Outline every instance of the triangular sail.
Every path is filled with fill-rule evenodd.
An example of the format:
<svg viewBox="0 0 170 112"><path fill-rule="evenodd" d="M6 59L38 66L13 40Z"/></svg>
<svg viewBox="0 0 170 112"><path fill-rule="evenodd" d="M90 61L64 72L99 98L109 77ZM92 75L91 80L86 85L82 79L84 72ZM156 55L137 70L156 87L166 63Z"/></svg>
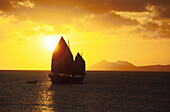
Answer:
<svg viewBox="0 0 170 112"><path fill-rule="evenodd" d="M77 54L75 60L75 65L74 63L75 69L74 71L76 75L77 74L85 75L85 62L81 55L78 53Z"/></svg>
<svg viewBox="0 0 170 112"><path fill-rule="evenodd" d="M69 73L67 74L73 73L73 56L63 37L62 36L60 40L57 45L57 46L54 51L53 54L52 59L51 72L56 73Z"/></svg>

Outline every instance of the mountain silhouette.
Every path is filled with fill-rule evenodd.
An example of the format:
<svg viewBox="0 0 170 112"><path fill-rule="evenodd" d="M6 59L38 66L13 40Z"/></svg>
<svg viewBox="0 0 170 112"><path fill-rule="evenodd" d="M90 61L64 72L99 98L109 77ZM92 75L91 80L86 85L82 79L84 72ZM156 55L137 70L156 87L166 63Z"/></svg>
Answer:
<svg viewBox="0 0 170 112"><path fill-rule="evenodd" d="M95 64L88 68L90 70L104 70L115 71L113 70L120 71L170 71L170 65L156 65L140 66L136 66L126 61L120 61L120 60L116 62L109 62L105 60L103 60Z"/></svg>

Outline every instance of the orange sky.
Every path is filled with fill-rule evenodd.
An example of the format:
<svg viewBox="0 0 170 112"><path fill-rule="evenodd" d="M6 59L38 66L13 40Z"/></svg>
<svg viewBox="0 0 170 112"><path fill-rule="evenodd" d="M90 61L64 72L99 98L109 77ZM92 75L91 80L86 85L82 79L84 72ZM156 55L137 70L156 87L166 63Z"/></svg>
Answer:
<svg viewBox="0 0 170 112"><path fill-rule="evenodd" d="M51 65L52 47L56 45L62 34L64 36L65 40L70 42L70 46L74 56L75 56L77 52L83 52L83 57L86 62L87 68L103 59L110 61L124 60L132 63L136 65L170 64L170 13L170 0L144 0L146 1L138 0L86 0L38 0L0 0L0 65L0 69L16 69L49 70Z"/></svg>

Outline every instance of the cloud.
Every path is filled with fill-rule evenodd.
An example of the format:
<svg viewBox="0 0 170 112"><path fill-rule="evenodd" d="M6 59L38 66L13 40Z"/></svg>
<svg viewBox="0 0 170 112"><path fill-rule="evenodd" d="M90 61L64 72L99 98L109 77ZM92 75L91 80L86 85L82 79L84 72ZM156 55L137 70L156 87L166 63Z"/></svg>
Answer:
<svg viewBox="0 0 170 112"><path fill-rule="evenodd" d="M34 36L41 35L44 34L42 35L47 35L51 34L55 32L53 28L50 26L45 25L41 26L28 28L22 30L21 33L26 36Z"/></svg>
<svg viewBox="0 0 170 112"><path fill-rule="evenodd" d="M122 32L127 35L131 35L131 31L138 32L142 35L147 35L148 38L152 37L161 38L169 38L169 32L170 28L169 25L169 20L170 14L168 13L170 5L170 1L168 0L161 1L159 0L101 0L0 0L0 16L4 13L8 12L20 21L32 21L38 23L43 24L49 26L53 26L54 30L58 33L64 33L62 34L77 32L99 32L103 34L115 35L122 38ZM30 28L25 28L28 26L25 26L21 33L24 35L32 35L37 33L41 33L43 32L38 32L34 29L30 29L38 26L34 26ZM45 33L47 30L40 30ZM166 18L168 21L165 21ZM19 23L16 24L19 25Z"/></svg>
<svg viewBox="0 0 170 112"><path fill-rule="evenodd" d="M92 13L88 14L88 13L83 16L82 16L75 18L74 19L73 24L77 29L80 32L85 31L89 32L90 31L106 33L106 32L109 33L114 32L110 29L119 30L123 27L130 26L134 26L139 24L138 21L129 19L130 18L122 18L121 16L111 12L108 13L102 14L94 14Z"/></svg>
<svg viewBox="0 0 170 112"><path fill-rule="evenodd" d="M147 23L142 26L145 31L145 32L149 32L153 34L157 34L153 37L160 38L170 38L170 25L166 24L168 23L163 23L159 25L159 24L153 22L149 22Z"/></svg>
<svg viewBox="0 0 170 112"><path fill-rule="evenodd" d="M25 1L21 2L17 2L19 3L17 4L25 7L34 8L34 4L29 1Z"/></svg>
<svg viewBox="0 0 170 112"><path fill-rule="evenodd" d="M136 34L140 35L144 38L147 39L145 38L152 39L158 39L163 38L170 39L170 26L169 24L164 22L160 24L153 22L149 21L151 22L148 22L138 26L133 32L132 30L132 34Z"/></svg>
<svg viewBox="0 0 170 112"><path fill-rule="evenodd" d="M160 28L160 37L169 38L170 40L170 25L166 23L163 23Z"/></svg>
<svg viewBox="0 0 170 112"><path fill-rule="evenodd" d="M31 2L29 1L31 0L0 0L0 10L6 12L14 11L19 8L23 7L30 8L34 8L34 4Z"/></svg>
<svg viewBox="0 0 170 112"><path fill-rule="evenodd" d="M152 6L157 7L157 9L161 7L161 10L163 7L163 10L159 11L161 17L168 18L170 17L170 14L167 13L170 11L170 1L168 0L25 0L27 1L21 0L0 0L0 10L6 11L10 11L15 9L16 4L19 5L27 7L33 7L35 3L36 5L51 6L67 6L80 7L91 12L99 13L103 13L108 12L112 10L119 11L124 11L137 12L141 12L148 11L147 6Z"/></svg>
<svg viewBox="0 0 170 112"><path fill-rule="evenodd" d="M89 10L95 12L107 12L111 10L128 11L144 11L145 9L146 2L133 0L118 0L120 1L114 0L61 0L63 1L59 0L43 0L39 1L35 0L32 0L34 3L44 5L69 5L81 7L87 10Z"/></svg>
<svg viewBox="0 0 170 112"><path fill-rule="evenodd" d="M19 39L27 40L32 39L42 38L43 36L50 35L56 35L56 33L52 26L44 25L40 25L36 27L25 28L17 30L12 32L11 35L13 35L14 38Z"/></svg>
<svg viewBox="0 0 170 112"><path fill-rule="evenodd" d="M13 10L13 8L10 2L11 1L5 0L0 0L0 10L5 11L9 11Z"/></svg>
<svg viewBox="0 0 170 112"><path fill-rule="evenodd" d="M161 16L162 17L169 18L169 16L170 14L168 14L170 6L170 1L168 0L61 0L39 0L41 1L35 0L30 0L36 4L40 5L49 6L69 6L80 7L86 10L97 13L103 13L108 12L112 10L119 11L124 11L137 12L141 12L148 11L148 9L146 7L149 5L153 6L158 7L164 8L165 9L159 12Z"/></svg>

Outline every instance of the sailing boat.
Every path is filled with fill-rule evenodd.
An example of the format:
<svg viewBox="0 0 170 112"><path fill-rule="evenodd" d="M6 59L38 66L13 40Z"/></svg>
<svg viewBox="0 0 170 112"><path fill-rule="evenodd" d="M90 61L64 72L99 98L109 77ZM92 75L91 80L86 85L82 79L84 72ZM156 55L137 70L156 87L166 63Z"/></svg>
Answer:
<svg viewBox="0 0 170 112"><path fill-rule="evenodd" d="M73 59L73 56L70 50L70 49L62 36L56 47L53 53L51 67L51 74L50 72L49 76L51 79L52 83L82 83L82 82L86 75L85 72L85 62L81 55L78 52L75 58L75 62Z"/></svg>

